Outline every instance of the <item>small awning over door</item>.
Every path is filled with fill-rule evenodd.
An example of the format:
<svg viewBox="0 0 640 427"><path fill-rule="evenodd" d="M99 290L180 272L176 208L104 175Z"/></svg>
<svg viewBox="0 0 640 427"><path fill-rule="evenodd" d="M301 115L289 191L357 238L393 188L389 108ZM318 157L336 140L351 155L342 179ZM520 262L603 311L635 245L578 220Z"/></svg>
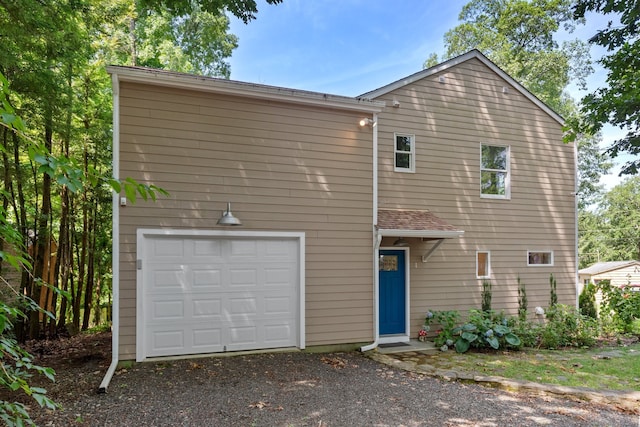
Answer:
<svg viewBox="0 0 640 427"><path fill-rule="evenodd" d="M434 239L459 237L463 235L464 231L457 228L427 210L401 210L379 209L377 229L379 234L383 236L411 237L430 238Z"/></svg>
<svg viewBox="0 0 640 427"><path fill-rule="evenodd" d="M459 229L427 210L404 210L378 209L378 215L377 232L379 236L383 237L387 236L392 237L412 237L421 238L424 240L432 240L435 242L431 249L421 257L424 263L445 239L461 237L465 232Z"/></svg>

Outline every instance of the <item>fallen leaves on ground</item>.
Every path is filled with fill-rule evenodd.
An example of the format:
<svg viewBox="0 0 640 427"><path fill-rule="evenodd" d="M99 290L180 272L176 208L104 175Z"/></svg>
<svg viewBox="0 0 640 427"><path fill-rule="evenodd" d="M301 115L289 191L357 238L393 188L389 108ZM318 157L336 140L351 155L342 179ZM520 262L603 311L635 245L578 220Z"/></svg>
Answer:
<svg viewBox="0 0 640 427"><path fill-rule="evenodd" d="M321 358L322 362L331 366L334 368L338 369L342 369L346 367L347 362L345 359L337 357L326 357L326 356Z"/></svg>

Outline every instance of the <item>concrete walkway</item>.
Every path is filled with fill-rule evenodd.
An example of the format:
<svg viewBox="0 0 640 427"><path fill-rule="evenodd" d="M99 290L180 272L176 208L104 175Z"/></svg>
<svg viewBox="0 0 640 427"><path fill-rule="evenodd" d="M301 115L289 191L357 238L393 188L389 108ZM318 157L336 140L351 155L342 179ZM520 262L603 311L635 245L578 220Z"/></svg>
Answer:
<svg viewBox="0 0 640 427"><path fill-rule="evenodd" d="M428 363L429 359L423 356L439 351L431 342L412 341L403 345L380 348L366 353L368 357L379 362L407 371L433 376L449 381L461 381L474 382L494 388L499 388L511 391L519 391L531 393L538 395L550 394L576 400L584 400L613 406L619 409L636 414L640 414L640 392L632 391L597 390L588 388L559 386L550 384L542 384L529 381L508 379L503 377L480 375L476 373L462 371L454 368L443 370Z"/></svg>

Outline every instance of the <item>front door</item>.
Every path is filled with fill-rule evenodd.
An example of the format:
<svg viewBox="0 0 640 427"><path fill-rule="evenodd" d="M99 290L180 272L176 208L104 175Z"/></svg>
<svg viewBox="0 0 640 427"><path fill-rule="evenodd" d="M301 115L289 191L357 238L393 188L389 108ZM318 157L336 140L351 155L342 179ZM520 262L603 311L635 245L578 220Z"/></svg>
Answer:
<svg viewBox="0 0 640 427"><path fill-rule="evenodd" d="M402 335L406 334L406 297L405 251L401 250L379 250L379 335Z"/></svg>

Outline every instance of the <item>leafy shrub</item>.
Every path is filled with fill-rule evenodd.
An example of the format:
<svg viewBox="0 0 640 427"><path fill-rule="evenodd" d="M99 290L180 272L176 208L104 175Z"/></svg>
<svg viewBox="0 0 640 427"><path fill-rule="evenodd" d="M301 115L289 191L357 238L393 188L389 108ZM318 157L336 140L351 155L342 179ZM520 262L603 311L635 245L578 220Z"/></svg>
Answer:
<svg viewBox="0 0 640 427"><path fill-rule="evenodd" d="M492 308L492 286L491 281L487 280L483 280L482 287L483 287L481 296L482 298L482 311L489 312Z"/></svg>
<svg viewBox="0 0 640 427"><path fill-rule="evenodd" d="M454 339L453 332L454 328L460 323L460 313L454 310L446 311L432 311L428 310L426 314L425 322L423 328L424 330L429 331L431 330L431 324L434 323L440 326L440 329L436 331L436 335L434 339L435 346L441 347L444 345L450 346Z"/></svg>
<svg viewBox="0 0 640 427"><path fill-rule="evenodd" d="M510 318L509 325L513 333L520 338L522 347L530 347L528 348L539 347L540 339L544 325L536 322L528 321L526 318L518 317L516 318Z"/></svg>
<svg viewBox="0 0 640 427"><path fill-rule="evenodd" d="M597 290L596 286L590 283L583 288L583 289L579 297L579 308L582 315L597 319L596 299L595 299Z"/></svg>
<svg viewBox="0 0 640 427"><path fill-rule="evenodd" d="M526 292L526 288L524 282L522 282L520 276L517 277L518 291L518 308L519 306L518 312L519 318L524 321L527 317L528 307L528 302Z"/></svg>
<svg viewBox="0 0 640 427"><path fill-rule="evenodd" d="M513 333L508 325L508 321L504 314L493 311L469 310L469 319L465 324L459 325L460 315L457 311L426 312L425 328L429 329L432 322L438 323L442 328L438 333L434 340L435 345L443 350L453 347L460 353L466 352L470 347L479 348L489 348L496 349L508 347L517 348L521 346L521 340Z"/></svg>
<svg viewBox="0 0 640 427"><path fill-rule="evenodd" d="M554 276L551 273L549 281L550 285L550 302L549 307L551 308L558 304L557 289L557 282Z"/></svg>
<svg viewBox="0 0 640 427"><path fill-rule="evenodd" d="M610 286L608 281L603 281L597 287L602 291L603 297L603 312L613 313L614 326L617 332L629 333L633 333L635 321L640 319L640 292L634 291L628 286L620 287Z"/></svg>
<svg viewBox="0 0 640 427"><path fill-rule="evenodd" d="M494 311L486 311L470 310L468 322L454 329L453 333L457 338L454 345L457 352L464 353L471 347L478 348L491 348L496 350L502 347L508 347L517 348L521 346L521 340L511 330L508 325L508 321L503 313L497 313Z"/></svg>
<svg viewBox="0 0 640 427"><path fill-rule="evenodd" d="M35 372L41 374L54 381L54 371L50 368L42 367L33 363L33 358L30 354L20 347L16 340L11 337L13 328L12 320L20 316L24 317L23 313L17 309L0 302L0 387L8 390L13 393L22 393L34 399L40 406L52 409L59 407L53 401L46 396L46 390L39 387L31 386L29 381ZM0 419L8 426L34 425L27 411L27 407L21 403L0 400Z"/></svg>
<svg viewBox="0 0 640 427"><path fill-rule="evenodd" d="M590 346L594 344L599 332L598 324L597 320L580 314L575 308L567 305L558 304L547 309L547 322L541 332L540 341L540 346L546 348L556 348L570 346Z"/></svg>

